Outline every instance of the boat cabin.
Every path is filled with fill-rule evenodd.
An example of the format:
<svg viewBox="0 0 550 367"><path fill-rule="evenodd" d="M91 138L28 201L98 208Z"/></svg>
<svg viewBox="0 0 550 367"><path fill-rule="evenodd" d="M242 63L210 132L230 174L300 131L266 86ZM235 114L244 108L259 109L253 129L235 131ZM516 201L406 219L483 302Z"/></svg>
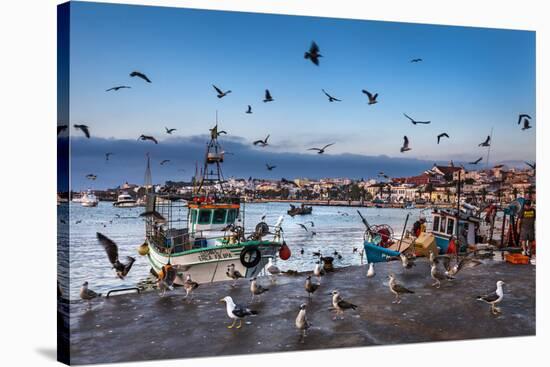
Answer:
<svg viewBox="0 0 550 367"><path fill-rule="evenodd" d="M466 216L460 213L457 224L457 214L456 210L434 210L432 214L432 222L431 231L435 237L437 246L440 254L448 254L451 238L456 237L458 224L458 235L460 244L464 247L470 244L475 244L476 240L476 232L479 226L479 218L471 216Z"/></svg>
<svg viewBox="0 0 550 367"><path fill-rule="evenodd" d="M223 204L197 205L189 204L188 226L191 233L203 231L221 230L228 225L235 222L239 213L239 205Z"/></svg>

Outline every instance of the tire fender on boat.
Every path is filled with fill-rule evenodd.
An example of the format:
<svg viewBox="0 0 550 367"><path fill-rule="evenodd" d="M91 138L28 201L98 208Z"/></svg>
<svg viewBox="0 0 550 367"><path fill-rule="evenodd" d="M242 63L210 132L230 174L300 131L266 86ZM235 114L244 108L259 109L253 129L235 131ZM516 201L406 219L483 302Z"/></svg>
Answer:
<svg viewBox="0 0 550 367"><path fill-rule="evenodd" d="M243 266L247 268L252 268L256 266L257 266L261 259L261 252L257 246L248 246L242 249L240 256L240 261Z"/></svg>

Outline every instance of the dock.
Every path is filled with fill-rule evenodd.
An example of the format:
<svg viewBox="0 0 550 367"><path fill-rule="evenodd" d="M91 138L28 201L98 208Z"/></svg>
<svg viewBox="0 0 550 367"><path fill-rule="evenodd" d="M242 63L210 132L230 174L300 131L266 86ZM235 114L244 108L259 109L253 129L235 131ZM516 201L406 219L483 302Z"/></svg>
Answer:
<svg viewBox="0 0 550 367"><path fill-rule="evenodd" d="M486 338L536 335L536 265L514 265L495 260L485 260L483 265L460 272L455 281L445 281L439 289L431 287L428 262L424 259L418 259L415 268L404 270L398 261L375 264L376 277L366 278L367 266L356 266L338 269L322 277L321 286L313 296L307 310L312 325L302 343L294 324L300 304L309 302L304 288L305 274L279 276L273 285L267 277L258 278L258 282L270 289L249 306L258 312L258 316L248 318L241 329L226 329L232 321L226 316L225 304L218 301L229 294L237 303L245 304L250 301L249 281L242 278L234 289L230 281L202 285L196 290L194 302L189 303L184 299L184 290L176 288L162 297L155 291L98 298L89 310L87 302L71 301L71 333L70 360L72 364L105 363L177 358L185 358L364 346ZM346 312L344 320L332 320L330 291L337 288L345 300L358 305L358 310ZM491 314L489 305L475 299L477 295L494 292L496 280L504 280L504 300L499 306L503 312L499 315ZM389 292L387 275L391 272L395 274L399 282L416 293L403 296L402 304L391 304L395 297Z"/></svg>

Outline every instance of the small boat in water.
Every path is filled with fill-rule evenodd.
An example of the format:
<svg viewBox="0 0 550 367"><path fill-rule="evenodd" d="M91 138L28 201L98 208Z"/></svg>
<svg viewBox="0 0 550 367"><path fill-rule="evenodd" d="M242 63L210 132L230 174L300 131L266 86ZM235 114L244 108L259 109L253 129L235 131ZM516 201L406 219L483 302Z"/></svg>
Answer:
<svg viewBox="0 0 550 367"><path fill-rule="evenodd" d="M287 212L287 214L293 217L293 216L298 215L307 215L312 213L312 206L307 206L302 203L300 207L297 207L292 204L290 204L290 208Z"/></svg>
<svg viewBox="0 0 550 367"><path fill-rule="evenodd" d="M83 207L95 207L98 205L99 201L98 199L93 192L90 189L86 191L88 192L83 193L79 201Z"/></svg>
<svg viewBox="0 0 550 367"><path fill-rule="evenodd" d="M132 208L138 206L137 202L132 196L125 192L124 192L118 196L117 201L113 203L113 206L120 208Z"/></svg>

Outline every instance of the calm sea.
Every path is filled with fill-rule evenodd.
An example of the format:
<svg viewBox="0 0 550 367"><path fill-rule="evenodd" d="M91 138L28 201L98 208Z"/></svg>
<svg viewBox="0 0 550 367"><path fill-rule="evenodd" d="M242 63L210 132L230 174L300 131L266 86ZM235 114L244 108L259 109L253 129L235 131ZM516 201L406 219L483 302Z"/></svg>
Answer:
<svg viewBox="0 0 550 367"><path fill-rule="evenodd" d="M114 208L110 202L100 202L99 206L94 208L83 207L78 203L62 204L69 205L70 218L61 218L70 224L69 238L70 274L62 271L62 277L70 277L70 299L77 299L80 285L87 280L91 288L102 293L114 288L135 286L151 279L147 258L137 255L137 249L144 241L144 220L138 217L144 208ZM253 203L245 206L247 232L252 231L265 213L267 223L271 226L275 224L280 215L284 216L283 228L285 239L293 254L288 261L278 260L277 265L283 270L290 269L304 271L312 269L317 258L312 256L312 251L321 251L324 256L332 256L335 250L343 256L341 260L336 259L334 265L338 267L361 264L360 254L364 227L356 212L357 208L328 206L314 206L312 215L291 217L286 214L288 203ZM401 234L407 212L411 214L407 228L411 228L413 223L420 215L420 209L359 208L370 224L389 224L397 235ZM103 249L96 240L96 231L106 235L118 244L120 257L134 256L137 260L127 278L123 280L116 278ZM314 227L308 224L308 233L297 224L314 221ZM67 241L67 234L58 232L59 241ZM353 247L358 247L358 253L353 253ZM305 254L299 254L303 247ZM311 231L317 232L313 237ZM64 251L61 245L59 251Z"/></svg>

